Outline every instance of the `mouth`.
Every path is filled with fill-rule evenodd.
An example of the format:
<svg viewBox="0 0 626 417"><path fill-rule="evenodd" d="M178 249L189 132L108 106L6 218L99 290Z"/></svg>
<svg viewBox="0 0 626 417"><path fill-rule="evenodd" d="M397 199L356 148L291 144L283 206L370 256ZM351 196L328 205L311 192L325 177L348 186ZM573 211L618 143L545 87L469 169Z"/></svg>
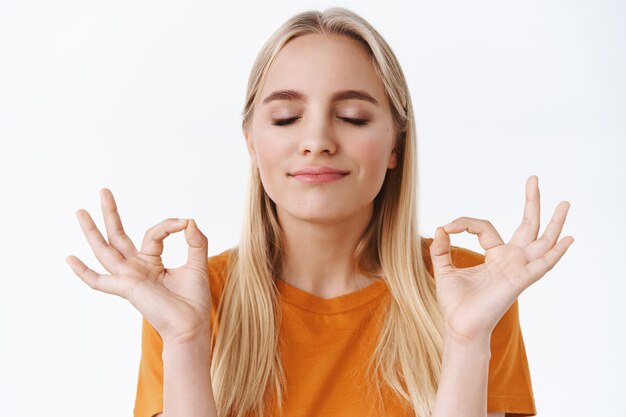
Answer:
<svg viewBox="0 0 626 417"><path fill-rule="evenodd" d="M302 182L309 183L316 183L314 184L332 182L343 178L348 175L349 175L350 171L342 170L330 167L322 166L309 166L289 174L287 174Z"/></svg>

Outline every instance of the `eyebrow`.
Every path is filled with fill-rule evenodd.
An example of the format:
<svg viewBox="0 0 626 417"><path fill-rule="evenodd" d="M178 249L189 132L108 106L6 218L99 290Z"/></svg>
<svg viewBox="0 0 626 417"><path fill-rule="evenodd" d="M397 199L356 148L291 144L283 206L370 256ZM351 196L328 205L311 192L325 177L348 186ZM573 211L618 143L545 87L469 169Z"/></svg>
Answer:
<svg viewBox="0 0 626 417"><path fill-rule="evenodd" d="M372 96L365 91L353 90L342 90L334 93L331 97L331 102L341 101L342 100L357 99L367 101L372 103L378 106L378 101ZM262 102L264 104L277 100L295 100L306 101L306 96L302 93L295 90L277 90L268 95Z"/></svg>

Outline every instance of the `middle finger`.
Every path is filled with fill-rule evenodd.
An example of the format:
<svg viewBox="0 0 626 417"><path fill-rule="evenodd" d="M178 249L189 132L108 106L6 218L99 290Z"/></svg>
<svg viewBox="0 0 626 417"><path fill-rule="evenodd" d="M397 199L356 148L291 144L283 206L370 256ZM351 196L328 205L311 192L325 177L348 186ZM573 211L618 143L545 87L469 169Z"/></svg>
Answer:
<svg viewBox="0 0 626 417"><path fill-rule="evenodd" d="M538 184L538 177L533 175L527 179L525 192L526 198L522 223L517 229L511 239L510 243L523 249L524 248L537 239L540 226L540 194Z"/></svg>
<svg viewBox="0 0 626 417"><path fill-rule="evenodd" d="M117 250L110 245L108 243L103 237L88 212L82 209L78 209L75 214L91 248L99 261L110 274L117 274L121 265L124 260Z"/></svg>
<svg viewBox="0 0 626 417"><path fill-rule="evenodd" d="M106 188L100 189L101 204L108 240L119 252L125 259L137 255L137 250L135 246L124 230L115 200L111 191Z"/></svg>

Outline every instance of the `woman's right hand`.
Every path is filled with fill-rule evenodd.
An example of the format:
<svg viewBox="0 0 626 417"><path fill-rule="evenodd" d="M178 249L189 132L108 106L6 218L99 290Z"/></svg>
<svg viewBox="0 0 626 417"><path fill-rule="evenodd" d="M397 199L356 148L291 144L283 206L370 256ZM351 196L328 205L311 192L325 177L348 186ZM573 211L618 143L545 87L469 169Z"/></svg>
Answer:
<svg viewBox="0 0 626 417"><path fill-rule="evenodd" d="M100 274L86 266L80 259L74 256L67 256L66 261L77 275L93 289L122 297L128 300L158 332L165 343L182 343L208 335L210 328L210 290L208 280L208 239L198 228L194 220L170 218L164 220L146 231L140 252L124 231L111 190L104 188L100 190L101 203L108 239L107 243L87 211L78 209L76 215L87 240L98 260L111 275ZM170 234L184 230L188 249L188 258L185 265L174 269L165 268L162 262L163 240Z"/></svg>

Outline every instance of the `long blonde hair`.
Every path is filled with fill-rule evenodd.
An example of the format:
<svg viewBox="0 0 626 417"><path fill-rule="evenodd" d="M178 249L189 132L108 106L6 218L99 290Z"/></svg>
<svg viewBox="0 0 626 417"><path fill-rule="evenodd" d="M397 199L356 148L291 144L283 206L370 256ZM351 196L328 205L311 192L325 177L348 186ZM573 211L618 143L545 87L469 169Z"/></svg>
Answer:
<svg viewBox="0 0 626 417"><path fill-rule="evenodd" d="M307 34L337 34L349 37L364 45L384 86L393 114L398 165L387 173L381 190L375 199L373 217L358 245L353 259L359 273L371 276L379 271L389 290L387 309L375 350L368 368L372 373L372 384L382 401L380 379L417 416L429 416L433 406L440 374L442 355L442 318L436 302L434 282L425 265L417 223L417 170L415 124L411 102L405 78L395 55L380 34L362 17L344 8L331 8L323 12L309 11L298 14L287 21L270 37L255 60L248 83L242 123L244 128L248 125L270 66L282 47L291 39ZM281 407L285 385L284 372L281 361L279 332L281 319L280 303L275 281L280 276L282 265L283 239L274 203L265 192L257 169L252 164L247 208L239 246L233 249L227 279L218 312L219 324L211 367L213 388L220 417L267 416L269 403Z"/></svg>

